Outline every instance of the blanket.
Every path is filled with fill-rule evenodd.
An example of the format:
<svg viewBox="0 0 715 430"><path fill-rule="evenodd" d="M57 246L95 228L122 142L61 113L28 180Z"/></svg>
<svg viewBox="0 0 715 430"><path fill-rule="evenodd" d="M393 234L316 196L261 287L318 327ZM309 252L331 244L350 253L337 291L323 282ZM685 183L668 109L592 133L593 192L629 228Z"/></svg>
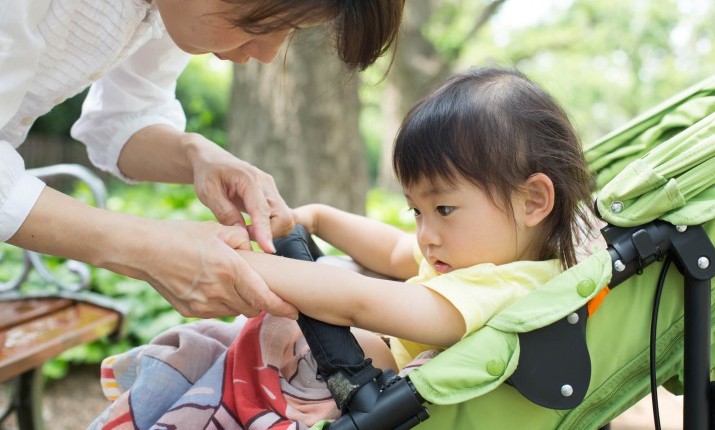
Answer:
<svg viewBox="0 0 715 430"><path fill-rule="evenodd" d="M295 320L263 314L251 319L239 317L232 324L209 319L174 328L156 337L150 344L135 348L123 354L105 359L101 367L101 382L105 396L114 402L90 425L89 430L180 429L252 430L261 429L305 429L322 420L338 418L339 412L325 384L317 379L317 366Z"/></svg>

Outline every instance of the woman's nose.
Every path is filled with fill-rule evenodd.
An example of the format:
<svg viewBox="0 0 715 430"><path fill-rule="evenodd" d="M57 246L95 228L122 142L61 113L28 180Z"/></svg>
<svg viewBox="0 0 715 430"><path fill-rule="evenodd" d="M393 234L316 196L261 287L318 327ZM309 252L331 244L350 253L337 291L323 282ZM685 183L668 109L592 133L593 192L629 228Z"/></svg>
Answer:
<svg viewBox="0 0 715 430"><path fill-rule="evenodd" d="M253 39L241 47L241 51L246 55L255 59L262 63L266 64L272 62L276 56L289 32L287 31L281 31L260 36Z"/></svg>

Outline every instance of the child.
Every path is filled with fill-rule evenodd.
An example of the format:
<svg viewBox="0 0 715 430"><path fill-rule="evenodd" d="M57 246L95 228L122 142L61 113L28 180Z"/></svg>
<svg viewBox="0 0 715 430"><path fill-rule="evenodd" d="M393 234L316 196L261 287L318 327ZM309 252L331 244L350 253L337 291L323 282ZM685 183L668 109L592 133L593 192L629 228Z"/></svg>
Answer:
<svg viewBox="0 0 715 430"><path fill-rule="evenodd" d="M303 314L329 323L366 329L355 331L356 338L376 368L400 370L422 351L446 348L484 325L495 314L575 263L574 239L580 225L589 226L583 205L591 196L591 183L579 142L564 112L543 90L516 71L482 68L453 77L409 112L396 139L393 165L417 224L415 236L380 222L317 204L294 209L295 220L314 234L343 250L365 268L406 282L367 277L344 268L237 250L281 298L297 307ZM337 417L344 403L333 402L324 381L316 381L316 364L297 325L284 318L261 315L240 326L186 325L162 336L155 342L102 365L110 392L128 381L133 385L94 424L93 429L131 421L171 428L227 428L272 428L277 422L287 427L290 419L304 425ZM375 332L392 336L389 347ZM198 336L194 333L215 333L211 336Z"/></svg>
<svg viewBox="0 0 715 430"><path fill-rule="evenodd" d="M390 351L400 369L423 350L447 347L483 326L495 314L575 263L574 239L580 225L590 225L583 208L591 196L591 182L579 141L564 112L547 93L516 71L488 68L457 75L413 108L404 121L395 142L393 166L417 223L415 236L385 224L322 205L309 205L294 209L295 221L344 252L368 269L406 282L370 278L338 268L279 258L271 255L239 251L277 294L307 315L336 325L355 326L396 337L391 341ZM367 342L363 334L357 338L378 367L394 367L384 342Z"/></svg>

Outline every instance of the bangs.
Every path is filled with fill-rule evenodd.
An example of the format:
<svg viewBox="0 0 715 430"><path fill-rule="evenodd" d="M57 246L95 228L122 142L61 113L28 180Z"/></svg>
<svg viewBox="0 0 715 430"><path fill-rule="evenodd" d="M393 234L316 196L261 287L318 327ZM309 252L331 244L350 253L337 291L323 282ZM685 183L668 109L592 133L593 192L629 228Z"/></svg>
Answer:
<svg viewBox="0 0 715 430"><path fill-rule="evenodd" d="M462 82L451 80L431 96L419 102L407 115L395 140L393 156L393 168L398 179L403 186L409 186L424 178L431 180L441 179L453 184L458 180L460 176L480 187L486 184L494 165L490 151L484 149L495 146L493 141L500 136L483 131L496 128L483 113L484 109L475 102L474 85L466 81Z"/></svg>
<svg viewBox="0 0 715 430"><path fill-rule="evenodd" d="M454 141L453 124L439 124L437 118L425 119L413 119L413 121L407 121L396 138L393 155L393 167L397 178L403 187L409 187L425 178L432 182L441 179L453 184L457 181L456 173L459 169L457 165L458 159L450 149L454 147Z"/></svg>
<svg viewBox="0 0 715 430"><path fill-rule="evenodd" d="M232 24L250 34L261 35L279 31L298 29L305 25L322 19L329 21L335 18L340 10L331 2L302 1L296 2L275 1L253 2L248 5L228 0L227 1L234 4L234 15L238 18L228 19ZM334 5L326 7L326 3Z"/></svg>

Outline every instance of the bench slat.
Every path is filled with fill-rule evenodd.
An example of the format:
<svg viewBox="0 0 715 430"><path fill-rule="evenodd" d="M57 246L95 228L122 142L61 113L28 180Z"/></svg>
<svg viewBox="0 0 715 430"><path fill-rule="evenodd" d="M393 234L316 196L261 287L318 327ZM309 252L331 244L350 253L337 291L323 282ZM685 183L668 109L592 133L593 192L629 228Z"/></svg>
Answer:
<svg viewBox="0 0 715 430"><path fill-rule="evenodd" d="M20 317L15 321L23 320L5 329L0 329L0 342L5 342L0 351L0 382L7 380L27 370L40 366L44 362L55 357L67 349L108 335L115 331L120 321L120 315L115 311L90 304L64 298L42 299L44 312L35 312L35 308L28 311L34 314L33 319ZM0 310L7 306L9 302L0 302Z"/></svg>
<svg viewBox="0 0 715 430"><path fill-rule="evenodd" d="M0 302L0 330L6 330L30 320L46 315L73 305L74 301L69 299L58 298L56 299L27 299L7 301Z"/></svg>

